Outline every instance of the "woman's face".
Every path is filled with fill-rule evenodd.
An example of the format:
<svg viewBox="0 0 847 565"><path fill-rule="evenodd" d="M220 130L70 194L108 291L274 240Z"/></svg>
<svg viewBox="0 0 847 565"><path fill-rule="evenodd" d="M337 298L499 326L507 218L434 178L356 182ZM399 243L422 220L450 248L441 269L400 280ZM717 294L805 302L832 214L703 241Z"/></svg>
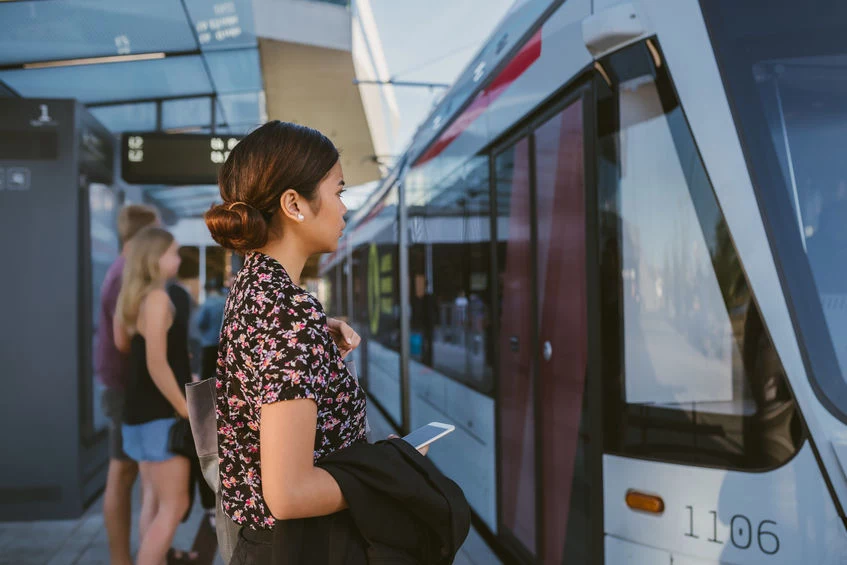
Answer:
<svg viewBox="0 0 847 565"><path fill-rule="evenodd" d="M332 252L336 250L346 224L344 219L347 209L342 200L341 196L344 190L343 172L339 160L332 168L318 186L317 204L318 210L315 214L309 206L303 213L307 215L302 225L307 234L307 238L313 245L316 253L323 253Z"/></svg>
<svg viewBox="0 0 847 565"><path fill-rule="evenodd" d="M175 278L177 274L181 261L178 244L175 240L160 258L159 261L159 270L162 277L164 280Z"/></svg>

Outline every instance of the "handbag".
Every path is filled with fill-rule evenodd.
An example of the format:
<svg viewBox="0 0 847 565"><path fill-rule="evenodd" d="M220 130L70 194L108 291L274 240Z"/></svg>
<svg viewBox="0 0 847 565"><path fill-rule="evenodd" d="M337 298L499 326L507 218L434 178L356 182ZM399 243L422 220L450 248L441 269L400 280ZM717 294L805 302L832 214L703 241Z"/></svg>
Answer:
<svg viewBox="0 0 847 565"><path fill-rule="evenodd" d="M216 495L216 529L219 551L225 564L229 563L238 540L241 527L224 514L221 503L216 414L216 379L212 377L202 381L191 383L185 385L187 405L197 452L203 476Z"/></svg>
<svg viewBox="0 0 847 565"><path fill-rule="evenodd" d="M172 453L189 458L196 457L196 450L189 420L179 417L171 427L168 436L168 450Z"/></svg>

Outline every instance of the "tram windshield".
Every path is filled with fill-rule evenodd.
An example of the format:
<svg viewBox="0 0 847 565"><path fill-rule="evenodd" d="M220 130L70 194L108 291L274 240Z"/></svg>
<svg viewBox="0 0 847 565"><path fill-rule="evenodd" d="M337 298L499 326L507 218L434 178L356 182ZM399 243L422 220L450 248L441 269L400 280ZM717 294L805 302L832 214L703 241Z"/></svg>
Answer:
<svg viewBox="0 0 847 565"><path fill-rule="evenodd" d="M847 421L847 159L843 156L847 150L847 36L842 29L847 17L847 3L824 0L801 2L782 0L702 0L701 4L750 169L781 272L785 289L808 361L813 387L821 401L843 420Z"/></svg>

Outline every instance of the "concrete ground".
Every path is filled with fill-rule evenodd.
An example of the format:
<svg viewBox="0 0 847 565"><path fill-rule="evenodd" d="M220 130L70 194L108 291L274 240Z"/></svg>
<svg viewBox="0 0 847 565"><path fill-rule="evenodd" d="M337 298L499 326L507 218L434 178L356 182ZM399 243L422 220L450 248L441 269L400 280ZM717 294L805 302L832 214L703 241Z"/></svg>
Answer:
<svg viewBox="0 0 847 565"><path fill-rule="evenodd" d="M101 496L79 519L70 520L0 523L0 565L109 565L108 544L103 520ZM455 561L455 565L480 565L499 564L500 562L475 530L473 528ZM204 515L197 498L188 521L180 526L173 545L179 548L191 547ZM381 439L394 431L389 423L377 409L371 408L368 413L374 439ZM134 551L138 549L137 528L140 509L140 489L137 483L134 493L132 546ZM214 565L224 565L219 554L214 561Z"/></svg>
<svg viewBox="0 0 847 565"><path fill-rule="evenodd" d="M103 522L102 496L78 519L70 520L0 523L0 565L109 565L108 540ZM198 498L193 506L189 520L181 525L176 534L174 546L178 548L190 548L203 518L203 511ZM138 482L134 491L132 543L133 552L137 550L138 544L137 528L140 509L140 487ZM219 555L214 562L215 565L224 565Z"/></svg>

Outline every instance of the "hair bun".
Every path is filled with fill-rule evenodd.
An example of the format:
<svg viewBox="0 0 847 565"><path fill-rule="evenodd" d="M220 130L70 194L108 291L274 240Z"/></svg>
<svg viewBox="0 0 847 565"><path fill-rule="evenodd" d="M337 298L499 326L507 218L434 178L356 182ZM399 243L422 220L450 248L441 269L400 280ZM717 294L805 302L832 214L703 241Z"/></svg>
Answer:
<svg viewBox="0 0 847 565"><path fill-rule="evenodd" d="M213 239L224 248L240 252L245 252L263 247L267 243L268 235L268 226L261 212L256 208L244 202L231 202L212 206L204 215L204 219Z"/></svg>

